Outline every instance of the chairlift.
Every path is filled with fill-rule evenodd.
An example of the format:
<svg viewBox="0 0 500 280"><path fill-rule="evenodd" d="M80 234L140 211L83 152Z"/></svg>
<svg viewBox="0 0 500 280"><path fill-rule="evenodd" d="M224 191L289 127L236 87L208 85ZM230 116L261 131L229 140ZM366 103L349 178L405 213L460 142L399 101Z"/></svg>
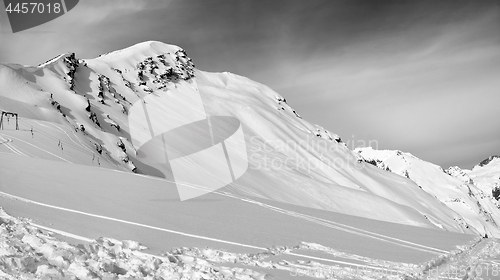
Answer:
<svg viewBox="0 0 500 280"><path fill-rule="evenodd" d="M14 117L16 121L16 130L19 130L18 114L16 113L4 111L2 111L0 119L0 129L3 129L3 124L4 116L5 118L6 116L8 124L10 121L10 117Z"/></svg>

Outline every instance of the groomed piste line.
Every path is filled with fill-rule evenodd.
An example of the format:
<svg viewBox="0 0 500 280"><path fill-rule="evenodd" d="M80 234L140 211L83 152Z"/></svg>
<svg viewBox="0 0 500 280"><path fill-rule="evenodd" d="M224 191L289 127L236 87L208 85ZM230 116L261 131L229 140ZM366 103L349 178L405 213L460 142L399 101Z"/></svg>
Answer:
<svg viewBox="0 0 500 280"><path fill-rule="evenodd" d="M358 235L390 243L403 247L434 254L445 254L450 252L448 251L412 242L376 233L339 223L303 214L273 206L247 198L243 198L236 195L225 192L215 191L213 193L229 197L250 203L256 204L260 206L283 214L302 219L328 227ZM193 188L204 189L204 187L191 184L181 183L165 179L162 180ZM231 184L238 186L236 183Z"/></svg>
<svg viewBox="0 0 500 280"><path fill-rule="evenodd" d="M0 195L24 202L59 210L78 214L122 223L141 227L175 234L199 239L221 243L237 246L267 251L267 248L256 246L209 237L187 233L163 228L152 226L130 221L99 215L52 205L43 203L28 199L6 193L0 191ZM382 268L380 267L361 264L316 257L307 255L288 252L284 252L284 254L312 259L322 261L345 265L348 265L378 270ZM389 271L397 273L401 271L385 268L384 269L385 271ZM46 229L50 228L44 227Z"/></svg>

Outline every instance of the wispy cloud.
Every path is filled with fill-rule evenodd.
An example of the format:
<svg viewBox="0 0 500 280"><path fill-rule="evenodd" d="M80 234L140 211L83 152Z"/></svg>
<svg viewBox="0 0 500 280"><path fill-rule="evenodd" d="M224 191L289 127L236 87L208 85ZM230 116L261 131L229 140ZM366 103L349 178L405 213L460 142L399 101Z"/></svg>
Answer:
<svg viewBox="0 0 500 280"><path fill-rule="evenodd" d="M272 68L261 75L262 79L289 98L290 102L305 118L321 124L341 135L379 140L379 148L401 149L406 150L438 163L465 162L464 158L471 158L467 165L471 166L478 157L470 157L470 150L476 150L476 154L495 153L491 145L476 145L480 142L497 143L500 136L500 111L495 109L500 101L498 93L500 82L496 76L500 71L500 37L495 26L500 25L500 14L498 9L450 22L430 25L426 22L416 22L403 32L390 32L367 38L348 47L349 51L331 49L315 53L306 60L296 64L284 62L278 71ZM274 80L271 71L282 73L278 80ZM463 146L467 146L469 152L463 153ZM436 149L442 152L435 153Z"/></svg>
<svg viewBox="0 0 500 280"><path fill-rule="evenodd" d="M500 71L500 5L493 1L367 1L349 0L223 1L219 0L189 1L171 0L132 1L116 0L109 1L85 0L66 16L24 33L0 34L0 61L6 61L35 64L63 52L72 51L85 58L92 57L146 40L158 40L184 47L200 69L211 71L229 71L246 76L268 85L286 97L304 118L321 125L345 138L377 139L381 148L402 149L444 165L450 162L468 162L469 167L478 159L467 152L476 149L478 154L496 153L492 145L476 145L476 143L497 143L500 121L500 111L495 108L500 101L498 75Z"/></svg>
<svg viewBox="0 0 500 280"><path fill-rule="evenodd" d="M147 32L147 26L141 26L138 22L142 21L136 15L154 10L167 9L172 0L161 1L157 0L146 1L112 0L108 1L86 0L81 2L67 14L40 26L15 34L4 32L0 35L0 44L2 51L0 55L0 61L28 64L36 64L58 54L66 52L76 52L84 57L97 55L109 50L109 41L119 41L125 38L133 40L135 35L140 34L146 37L151 34ZM114 48L121 48L125 47L118 42ZM115 21L122 19L122 25L116 25Z"/></svg>

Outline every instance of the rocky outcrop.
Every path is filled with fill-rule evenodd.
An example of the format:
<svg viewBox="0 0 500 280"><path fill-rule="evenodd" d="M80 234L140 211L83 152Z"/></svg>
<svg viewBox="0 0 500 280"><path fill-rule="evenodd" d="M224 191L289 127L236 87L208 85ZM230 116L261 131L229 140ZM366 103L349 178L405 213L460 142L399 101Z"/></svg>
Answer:
<svg viewBox="0 0 500 280"><path fill-rule="evenodd" d="M482 167L488 164L495 159L500 159L500 156L496 155L492 155L494 156L491 156L487 158L480 162L477 166Z"/></svg>
<svg viewBox="0 0 500 280"><path fill-rule="evenodd" d="M184 50L180 49L173 54L171 53L164 53L153 56L146 57L144 60L140 61L136 64L135 69L137 72L137 85L142 88L143 91L149 94L154 92L156 90L163 90L167 88L169 84L175 84L182 80L187 81L195 77L194 70L194 65Z"/></svg>
<svg viewBox="0 0 500 280"><path fill-rule="evenodd" d="M74 90L75 83L74 78L75 78L75 74L80 63L78 59L76 59L75 54L76 53L70 53L64 57L63 61L65 64L68 70L68 72L66 72L66 77L64 77L64 78L69 85L70 86L70 90Z"/></svg>
<svg viewBox="0 0 500 280"><path fill-rule="evenodd" d="M452 166L445 170L445 174L446 173L453 177L457 178L461 180L465 183L467 184L471 184L474 183L473 181L467 173L459 167L457 166Z"/></svg>

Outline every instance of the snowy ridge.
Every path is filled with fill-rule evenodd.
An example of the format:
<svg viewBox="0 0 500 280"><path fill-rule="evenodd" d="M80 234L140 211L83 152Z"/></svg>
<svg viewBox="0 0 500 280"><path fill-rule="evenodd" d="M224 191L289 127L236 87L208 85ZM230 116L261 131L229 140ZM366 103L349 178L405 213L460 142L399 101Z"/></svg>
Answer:
<svg viewBox="0 0 500 280"><path fill-rule="evenodd" d="M44 67L48 66L48 65L53 63L68 55L69 54L61 54L54 57L55 58L50 59L45 62L38 65L38 67Z"/></svg>
<svg viewBox="0 0 500 280"><path fill-rule="evenodd" d="M471 175L471 171L462 170L458 167L450 167L446 171L434 164L421 160L410 154L399 151L383 150L375 150L369 146L365 148L359 148L355 150L360 156L362 160L383 169L410 179L425 191L437 198L451 209L461 216L457 218L480 234L500 237L500 211L492 194L493 186L484 187L477 184ZM475 171L479 172L480 166L476 166ZM492 183L492 179L487 181Z"/></svg>
<svg viewBox="0 0 500 280"><path fill-rule="evenodd" d="M493 161L497 161L500 160L500 156L496 155L493 155L482 161L477 165L475 166L479 167L483 167Z"/></svg>

